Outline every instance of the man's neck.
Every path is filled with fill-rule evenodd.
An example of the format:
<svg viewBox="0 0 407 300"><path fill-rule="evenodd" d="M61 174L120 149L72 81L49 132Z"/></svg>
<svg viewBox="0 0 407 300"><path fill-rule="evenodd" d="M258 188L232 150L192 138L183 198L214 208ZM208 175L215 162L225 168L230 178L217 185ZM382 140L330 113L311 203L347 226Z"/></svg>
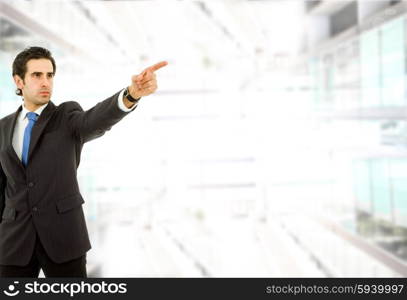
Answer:
<svg viewBox="0 0 407 300"><path fill-rule="evenodd" d="M33 112L35 111L44 105L48 103L38 105L24 100L24 106L28 111Z"/></svg>

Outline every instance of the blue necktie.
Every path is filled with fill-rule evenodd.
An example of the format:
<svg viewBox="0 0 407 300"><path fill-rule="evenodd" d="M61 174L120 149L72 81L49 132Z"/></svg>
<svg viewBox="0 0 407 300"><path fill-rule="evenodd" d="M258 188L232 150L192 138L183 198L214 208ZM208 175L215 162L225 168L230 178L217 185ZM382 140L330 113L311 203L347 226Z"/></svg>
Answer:
<svg viewBox="0 0 407 300"><path fill-rule="evenodd" d="M36 121L38 116L36 113L32 112L28 112L27 115L27 119L29 120L28 124L25 129L24 134L23 142L22 155L22 162L24 166L26 166L28 162L28 157L29 147L32 129Z"/></svg>

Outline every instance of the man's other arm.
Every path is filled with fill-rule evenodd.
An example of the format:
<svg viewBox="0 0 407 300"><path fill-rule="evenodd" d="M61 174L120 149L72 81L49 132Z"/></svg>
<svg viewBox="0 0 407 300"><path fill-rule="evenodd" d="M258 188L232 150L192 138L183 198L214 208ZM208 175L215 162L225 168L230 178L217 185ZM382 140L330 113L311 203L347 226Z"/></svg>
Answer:
<svg viewBox="0 0 407 300"><path fill-rule="evenodd" d="M2 217L4 209L5 203L5 196L6 180L6 176L0 164L0 222L2 221Z"/></svg>

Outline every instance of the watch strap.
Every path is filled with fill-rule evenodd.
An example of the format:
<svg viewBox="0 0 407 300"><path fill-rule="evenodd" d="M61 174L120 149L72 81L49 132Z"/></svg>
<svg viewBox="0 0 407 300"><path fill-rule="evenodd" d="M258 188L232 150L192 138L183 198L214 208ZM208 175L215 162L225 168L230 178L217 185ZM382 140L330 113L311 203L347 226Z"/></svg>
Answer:
<svg viewBox="0 0 407 300"><path fill-rule="evenodd" d="M141 98L142 97L137 98L133 98L130 93L128 87L127 87L124 92L124 95L123 96L127 98L127 100L134 103L138 102Z"/></svg>

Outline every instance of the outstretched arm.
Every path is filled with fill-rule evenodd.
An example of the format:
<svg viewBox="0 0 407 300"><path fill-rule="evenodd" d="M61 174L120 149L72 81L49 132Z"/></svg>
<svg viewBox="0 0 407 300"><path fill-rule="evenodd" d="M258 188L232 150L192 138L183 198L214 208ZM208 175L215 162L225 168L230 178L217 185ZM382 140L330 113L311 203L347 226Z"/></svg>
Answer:
<svg viewBox="0 0 407 300"><path fill-rule="evenodd" d="M131 111L137 106L132 102L125 98L121 100L119 96L120 92L97 104L85 112L77 102L70 102L70 108L68 112L68 123L75 136L79 137L83 143L87 142L102 135L125 116L129 113L120 109L117 101L122 101L127 108L132 108ZM152 94L156 91L157 85L155 71L167 65L167 62L163 61L145 69L141 74L132 76L131 85L128 87L129 93L135 99Z"/></svg>

